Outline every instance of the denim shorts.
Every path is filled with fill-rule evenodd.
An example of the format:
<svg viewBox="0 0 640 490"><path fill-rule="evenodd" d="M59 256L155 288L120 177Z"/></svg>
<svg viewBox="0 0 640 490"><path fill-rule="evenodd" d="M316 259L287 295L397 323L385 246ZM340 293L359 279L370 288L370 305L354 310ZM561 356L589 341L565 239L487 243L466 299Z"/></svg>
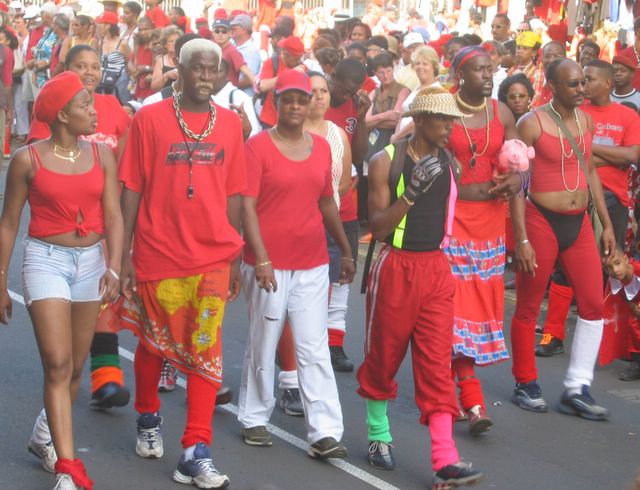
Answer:
<svg viewBox="0 0 640 490"><path fill-rule="evenodd" d="M23 241L23 294L27 307L34 301L46 299L61 299L73 302L85 302L100 301L102 296L99 290L99 282L106 271L106 267L102 242L89 247L66 247L50 244L27 236Z"/></svg>

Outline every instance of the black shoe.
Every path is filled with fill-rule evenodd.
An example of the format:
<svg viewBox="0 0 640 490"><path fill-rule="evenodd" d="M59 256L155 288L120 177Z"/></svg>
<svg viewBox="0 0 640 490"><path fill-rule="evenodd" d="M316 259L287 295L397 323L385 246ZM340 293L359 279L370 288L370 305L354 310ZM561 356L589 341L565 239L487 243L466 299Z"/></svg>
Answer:
<svg viewBox="0 0 640 490"><path fill-rule="evenodd" d="M233 391L227 386L221 386L217 392L215 405L222 405L227 404L231 402L233 397Z"/></svg>
<svg viewBox="0 0 640 490"><path fill-rule="evenodd" d="M544 334L543 337L538 345L535 349L535 355L541 357L550 357L559 354L564 353L564 346L562 341L554 337L550 334Z"/></svg>
<svg viewBox="0 0 640 490"><path fill-rule="evenodd" d="M279 405L282 410L288 415L293 416L304 416L304 410L301 399L299 389L295 388L296 389L286 389L282 390L282 394L279 401Z"/></svg>
<svg viewBox="0 0 640 490"><path fill-rule="evenodd" d="M461 462L461 461L444 467L434 474L433 480L432 489L447 489L464 485L474 485L483 479L484 475L481 471L473 469L471 463Z"/></svg>
<svg viewBox="0 0 640 490"><path fill-rule="evenodd" d="M370 465L376 468L386 470L391 470L395 469L395 461L391 449L392 448L391 444L380 441L369 441L368 455L367 458Z"/></svg>
<svg viewBox="0 0 640 490"><path fill-rule="evenodd" d="M542 390L535 380L528 383L517 383L511 398L511 401L522 409L537 412L545 412L548 410L548 406L542 395Z"/></svg>
<svg viewBox="0 0 640 490"><path fill-rule="evenodd" d="M334 371L339 372L352 372L354 368L353 364L346 355L342 346L330 346L329 349L330 349L331 361Z"/></svg>
<svg viewBox="0 0 640 490"><path fill-rule="evenodd" d="M625 381L631 381L640 379L640 362L636 361L631 361L628 367L619 375L619 379Z"/></svg>
<svg viewBox="0 0 640 490"><path fill-rule="evenodd" d="M609 412L606 408L599 406L591 396L587 385L583 385L580 393L569 396L567 391L564 392L560 400L559 409L562 413L578 416L589 420L598 421L607 420L609 417Z"/></svg>
<svg viewBox="0 0 640 490"><path fill-rule="evenodd" d="M105 384L93 393L89 404L92 409L109 409L113 407L122 407L128 404L130 397L129 389L114 382L110 382Z"/></svg>
<svg viewBox="0 0 640 490"><path fill-rule="evenodd" d="M319 459L336 458L346 458L348 454L347 449L343 444L332 437L325 437L314 443L308 448L308 455L313 458Z"/></svg>

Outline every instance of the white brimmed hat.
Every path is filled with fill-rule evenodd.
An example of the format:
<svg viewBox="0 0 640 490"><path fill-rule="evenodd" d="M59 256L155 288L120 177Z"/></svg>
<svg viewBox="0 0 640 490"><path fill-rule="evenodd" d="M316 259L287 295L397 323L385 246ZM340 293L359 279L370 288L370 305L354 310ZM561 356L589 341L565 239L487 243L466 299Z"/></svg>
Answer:
<svg viewBox="0 0 640 490"><path fill-rule="evenodd" d="M25 8L23 17L25 20L34 19L40 16L40 9L38 6L34 5L30 5Z"/></svg>
<svg viewBox="0 0 640 490"><path fill-rule="evenodd" d="M409 107L409 111L404 113L402 117L410 117L424 113L449 116L458 118L467 117L469 116L460 111L453 95L441 87L427 87L419 92Z"/></svg>

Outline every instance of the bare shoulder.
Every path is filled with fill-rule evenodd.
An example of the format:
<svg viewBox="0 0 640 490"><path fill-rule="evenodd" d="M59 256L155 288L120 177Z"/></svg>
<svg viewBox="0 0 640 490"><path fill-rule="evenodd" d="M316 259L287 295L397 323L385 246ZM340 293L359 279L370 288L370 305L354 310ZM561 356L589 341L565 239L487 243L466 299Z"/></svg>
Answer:
<svg viewBox="0 0 640 490"><path fill-rule="evenodd" d="M109 167L115 165L115 157L113 151L107 146L103 143L98 142L93 144L95 144L98 156L103 168Z"/></svg>
<svg viewBox="0 0 640 490"><path fill-rule="evenodd" d="M532 145L540 137L541 131L541 125L538 116L539 109L536 109L525 114L518 120L516 125L519 133L523 141L529 145Z"/></svg>
<svg viewBox="0 0 640 490"><path fill-rule="evenodd" d="M383 179L386 181L389 175L391 160L390 155L385 148L374 155L370 160L368 166L368 175L370 180L379 180Z"/></svg>

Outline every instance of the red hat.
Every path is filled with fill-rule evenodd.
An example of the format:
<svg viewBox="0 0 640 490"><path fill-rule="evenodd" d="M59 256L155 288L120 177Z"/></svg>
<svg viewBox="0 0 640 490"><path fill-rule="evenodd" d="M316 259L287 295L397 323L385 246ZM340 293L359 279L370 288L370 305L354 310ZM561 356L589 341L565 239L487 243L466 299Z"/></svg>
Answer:
<svg viewBox="0 0 640 490"><path fill-rule="evenodd" d="M202 17L199 17L195 19L195 24L208 24L208 20L206 18Z"/></svg>
<svg viewBox="0 0 640 490"><path fill-rule="evenodd" d="M298 37L294 36L290 36L278 42L277 46L285 50L293 56L300 57L304 54L305 50L304 45Z"/></svg>
<svg viewBox="0 0 640 490"><path fill-rule="evenodd" d="M307 73L294 69L287 69L278 75L274 89L276 94L280 94L287 91L294 90L300 91L310 95L312 94L310 79Z"/></svg>
<svg viewBox="0 0 640 490"><path fill-rule="evenodd" d="M228 14L225 8L219 8L214 11L214 20L221 19L226 19L228 18Z"/></svg>
<svg viewBox="0 0 640 490"><path fill-rule="evenodd" d="M96 24L103 23L113 25L118 25L119 19L117 13L110 11L105 11L95 19Z"/></svg>
<svg viewBox="0 0 640 490"><path fill-rule="evenodd" d="M548 37L554 41L558 41L562 43L566 43L568 35L568 25L562 21L561 23L553 24L549 25L547 32Z"/></svg>
<svg viewBox="0 0 640 490"><path fill-rule="evenodd" d="M8 5L6 3L2 2L0 2L0 11L8 13L9 9Z"/></svg>
<svg viewBox="0 0 640 490"><path fill-rule="evenodd" d="M40 91L34 104L33 111L36 119L50 125L56 119L57 115L69 102L77 93L84 89L84 87L78 74L70 71L65 71L46 82Z"/></svg>
<svg viewBox="0 0 640 490"><path fill-rule="evenodd" d="M633 70L635 70L637 66L637 60L632 59L626 55L618 54L613 57L612 63L616 63L621 64Z"/></svg>

